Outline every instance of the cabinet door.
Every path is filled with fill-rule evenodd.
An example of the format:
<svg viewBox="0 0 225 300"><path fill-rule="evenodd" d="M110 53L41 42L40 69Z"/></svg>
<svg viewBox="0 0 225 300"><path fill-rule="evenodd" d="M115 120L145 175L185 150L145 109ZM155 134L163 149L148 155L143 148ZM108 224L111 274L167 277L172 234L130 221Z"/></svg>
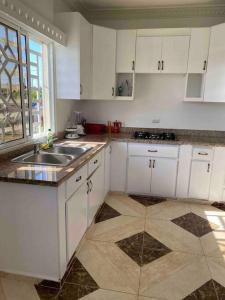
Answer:
<svg viewBox="0 0 225 300"><path fill-rule="evenodd" d="M112 191L125 192L126 186L126 181L127 161L127 143L123 142L112 142L111 145L112 149L111 154L111 165L110 170L111 168L110 175L110 190Z"/></svg>
<svg viewBox="0 0 225 300"><path fill-rule="evenodd" d="M170 197L174 197L175 195L176 182L177 174L177 160L173 159L163 158L159 158L157 159L153 159L152 168L151 190L151 195Z"/></svg>
<svg viewBox="0 0 225 300"><path fill-rule="evenodd" d="M90 99L92 90L92 79L91 75L92 57L92 25L86 21L87 20L82 17L81 16L80 33L80 42L81 46L80 51L80 98L83 99Z"/></svg>
<svg viewBox="0 0 225 300"><path fill-rule="evenodd" d="M149 158L149 157L130 156L128 160L127 184L127 191L128 193L139 194L150 194L151 169L151 162Z"/></svg>
<svg viewBox="0 0 225 300"><path fill-rule="evenodd" d="M225 53L225 38L224 40L225 32L225 24L219 24L221 25L213 26L211 29L210 47L209 50L208 64L206 76L205 92L204 96L204 100L210 102L225 102Z"/></svg>
<svg viewBox="0 0 225 300"><path fill-rule="evenodd" d="M111 152L111 146L108 146L105 150L105 174L104 179L105 177L104 190L104 198L107 195L110 190L110 168Z"/></svg>
<svg viewBox="0 0 225 300"><path fill-rule="evenodd" d="M116 66L116 72L119 73L128 73L134 71L135 63L136 40L136 30L118 30L117 33L117 45Z"/></svg>
<svg viewBox="0 0 225 300"><path fill-rule="evenodd" d="M93 28L93 99L97 99L110 100L114 98L115 90L115 75L116 53L116 31L112 29L102 27L94 25Z"/></svg>
<svg viewBox="0 0 225 300"><path fill-rule="evenodd" d="M85 232L87 228L87 192L86 183L84 183L71 197L66 203L66 223L67 245L67 262L69 262Z"/></svg>
<svg viewBox="0 0 225 300"><path fill-rule="evenodd" d="M210 178L211 172L211 166L210 162L204 161L192 161L191 172L190 182L189 189L189 197L191 198L204 199L208 199L209 195Z"/></svg>
<svg viewBox="0 0 225 300"><path fill-rule="evenodd" d="M163 37L162 48L162 72L165 73L186 73L187 71L188 55L189 49L189 45L190 37L188 36L171 36L167 37Z"/></svg>
<svg viewBox="0 0 225 300"><path fill-rule="evenodd" d="M193 28L191 32L190 48L189 53L188 69L188 73L205 73L207 68L208 54L209 50L210 32L210 28Z"/></svg>
<svg viewBox="0 0 225 300"><path fill-rule="evenodd" d="M135 72L138 73L159 73L161 72L160 67L161 56L162 46L162 38L160 37L137 37L136 52L136 65Z"/></svg>
<svg viewBox="0 0 225 300"><path fill-rule="evenodd" d="M89 186L88 205L88 224L89 226L92 222L95 216L103 201L104 188L104 181L103 174L104 169L103 166L100 166L93 174L88 182Z"/></svg>

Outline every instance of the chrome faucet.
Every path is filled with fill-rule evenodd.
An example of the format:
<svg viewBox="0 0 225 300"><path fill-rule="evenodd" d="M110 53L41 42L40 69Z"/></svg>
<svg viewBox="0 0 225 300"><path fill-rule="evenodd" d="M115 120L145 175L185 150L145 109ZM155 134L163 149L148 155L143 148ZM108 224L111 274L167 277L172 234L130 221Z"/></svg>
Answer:
<svg viewBox="0 0 225 300"><path fill-rule="evenodd" d="M40 150L40 144L38 143L36 144L34 144L34 154L39 154Z"/></svg>

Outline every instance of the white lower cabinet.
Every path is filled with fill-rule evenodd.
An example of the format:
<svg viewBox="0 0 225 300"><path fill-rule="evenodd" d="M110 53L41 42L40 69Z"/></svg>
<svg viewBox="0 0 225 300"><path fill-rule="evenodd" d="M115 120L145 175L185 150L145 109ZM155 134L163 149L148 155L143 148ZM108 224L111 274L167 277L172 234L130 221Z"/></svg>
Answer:
<svg viewBox="0 0 225 300"><path fill-rule="evenodd" d="M104 200L104 168L102 164L93 174L88 180L87 182L88 188L88 225L90 225L94 219L95 216L97 212Z"/></svg>
<svg viewBox="0 0 225 300"><path fill-rule="evenodd" d="M151 189L151 195L170 197L174 197L175 195L176 184L177 170L177 159L162 158L159 158L152 160L152 168Z"/></svg>
<svg viewBox="0 0 225 300"><path fill-rule="evenodd" d="M110 145L105 149L104 166L105 171L104 188L104 198L107 195L110 190L110 168L111 152L111 145Z"/></svg>
<svg viewBox="0 0 225 300"><path fill-rule="evenodd" d="M189 198L204 199L208 200L209 196L210 181L211 175L211 162L209 161L192 161L190 178L189 193Z"/></svg>
<svg viewBox="0 0 225 300"><path fill-rule="evenodd" d="M130 156L128 162L127 183L127 189L129 193L140 194L150 194L150 186L151 174L150 161L149 157L146 157Z"/></svg>
<svg viewBox="0 0 225 300"><path fill-rule="evenodd" d="M71 197L66 203L66 229L67 251L67 262L69 262L75 251L87 228L87 191L86 182L79 187L79 188Z"/></svg>
<svg viewBox="0 0 225 300"><path fill-rule="evenodd" d="M175 196L176 181L177 173L177 159L163 158L158 158L135 156L130 156L128 161L127 184L127 189L128 193L141 194L149 194L158 196L162 196L171 197Z"/></svg>
<svg viewBox="0 0 225 300"><path fill-rule="evenodd" d="M126 188L126 181L127 161L127 143L125 142L112 142L111 145L111 163L110 170L111 168L110 179L110 190L113 191L121 192L125 192Z"/></svg>

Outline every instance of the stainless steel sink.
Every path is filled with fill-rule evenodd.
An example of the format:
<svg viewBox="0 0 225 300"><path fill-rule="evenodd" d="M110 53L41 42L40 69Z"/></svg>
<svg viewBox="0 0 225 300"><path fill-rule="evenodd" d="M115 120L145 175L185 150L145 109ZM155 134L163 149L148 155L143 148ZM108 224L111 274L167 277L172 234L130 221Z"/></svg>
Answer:
<svg viewBox="0 0 225 300"><path fill-rule="evenodd" d="M93 148L88 146L86 147L70 147L64 146L56 145L51 149L47 151L41 151L38 153L30 152L16 158L12 159L12 162L14 162L26 164L43 165L50 166L66 166L70 164L70 163L84 154L88 151L92 149Z"/></svg>
<svg viewBox="0 0 225 300"><path fill-rule="evenodd" d="M55 145L53 148L48 150L47 152L50 153L63 154L67 155L71 155L75 158L79 157L84 154L88 151L92 149L93 148L89 146L79 147L75 147L65 146Z"/></svg>
<svg viewBox="0 0 225 300"><path fill-rule="evenodd" d="M15 162L27 164L45 165L48 166L66 166L72 162L74 158L72 156L68 155L63 155L51 154L43 152L42 152L35 154L32 152L30 152L23 155L13 159L12 161Z"/></svg>

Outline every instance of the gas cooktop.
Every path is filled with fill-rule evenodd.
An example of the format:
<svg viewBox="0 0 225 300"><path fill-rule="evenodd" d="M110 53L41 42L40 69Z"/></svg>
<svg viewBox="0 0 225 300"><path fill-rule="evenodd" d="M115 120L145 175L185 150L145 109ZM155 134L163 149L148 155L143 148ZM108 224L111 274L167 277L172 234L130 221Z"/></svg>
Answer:
<svg viewBox="0 0 225 300"><path fill-rule="evenodd" d="M136 139L140 139L157 140L175 140L176 138L175 134L171 132L155 133L143 131L136 131L134 134L134 138Z"/></svg>

